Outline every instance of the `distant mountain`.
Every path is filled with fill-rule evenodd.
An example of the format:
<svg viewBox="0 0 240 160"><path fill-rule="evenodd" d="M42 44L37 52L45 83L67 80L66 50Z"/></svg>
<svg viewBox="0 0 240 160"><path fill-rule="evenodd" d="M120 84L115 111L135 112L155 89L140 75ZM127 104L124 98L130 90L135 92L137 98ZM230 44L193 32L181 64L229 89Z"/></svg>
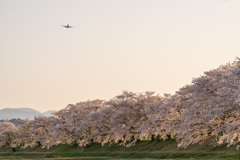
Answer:
<svg viewBox="0 0 240 160"><path fill-rule="evenodd" d="M50 116L51 114L52 113L57 111L53 110L52 110L45 112L42 113L36 110L29 108L7 108L0 110L0 120L3 119L12 119L16 118L17 120L17 118L24 119L28 118L30 119L34 119L34 116L38 116L41 115L46 116Z"/></svg>
<svg viewBox="0 0 240 160"><path fill-rule="evenodd" d="M57 111L55 110L48 110L50 111L43 112L42 115L47 116L51 116L52 114L53 113Z"/></svg>

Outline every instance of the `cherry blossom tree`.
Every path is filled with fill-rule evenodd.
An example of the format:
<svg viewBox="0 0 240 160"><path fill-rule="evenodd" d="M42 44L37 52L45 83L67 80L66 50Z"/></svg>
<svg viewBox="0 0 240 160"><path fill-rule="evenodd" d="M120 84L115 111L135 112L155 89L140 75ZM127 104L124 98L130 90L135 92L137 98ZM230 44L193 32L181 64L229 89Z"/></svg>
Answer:
<svg viewBox="0 0 240 160"><path fill-rule="evenodd" d="M20 145L23 147L21 148L31 147L35 146L36 142L36 138L32 132L31 131L32 126L31 121L27 119L24 124L18 126L18 132L16 136L16 138L12 143L16 145Z"/></svg>
<svg viewBox="0 0 240 160"><path fill-rule="evenodd" d="M80 102L75 105L70 104L67 107L60 111L55 113L57 117L56 125L50 130L53 132L53 139L51 140L53 144L66 143L74 143L79 144L81 140L81 146L84 140L88 138L91 134L91 133L87 131L84 127L83 121L85 117L93 112L95 112L100 109L105 107L105 101L101 100L92 100L94 101L90 101Z"/></svg>
<svg viewBox="0 0 240 160"><path fill-rule="evenodd" d="M144 139L150 138L153 140L157 139L158 140L164 139L168 136L166 135L170 135L166 133L168 126L165 125L165 123L169 118L169 107L166 102L170 102L169 99L172 96L168 94L165 94L164 97L159 97L159 100L155 102L148 104L146 109L145 111L146 119L147 120L139 122L141 123L139 129L138 128L139 135L138 135L141 140Z"/></svg>
<svg viewBox="0 0 240 160"><path fill-rule="evenodd" d="M30 122L31 128L30 127L30 132L31 132L34 138L35 143L39 144L37 145L42 145L42 147L47 147L48 149L51 145L50 139L51 140L53 136L52 132L50 132L50 129L54 127L57 119L55 116L48 116L50 117L42 116L37 116L39 117L35 117L35 119Z"/></svg>
<svg viewBox="0 0 240 160"><path fill-rule="evenodd" d="M7 121L3 121L5 122L0 122L0 148L5 147L11 147L15 152L15 149L16 145L12 143L15 139L17 134L17 127L13 124Z"/></svg>
<svg viewBox="0 0 240 160"><path fill-rule="evenodd" d="M113 135L109 133L112 127L110 122L111 114L112 116L115 112L114 108L107 105L106 106L106 107L100 109L95 112L93 112L89 114L86 116L78 129L80 132L80 129L83 136L84 134L84 138L81 138L81 140L79 144L81 146L85 146L94 143L100 143L103 145L109 142L109 138Z"/></svg>
<svg viewBox="0 0 240 160"><path fill-rule="evenodd" d="M139 136L139 132L138 129L141 125L140 121L145 121L147 117L146 118L145 109L146 109L148 104L151 103L158 101L160 99L158 95L154 96L154 92L148 92L136 94L136 93L124 91L121 95L117 96L108 102L111 108L112 107L114 111L110 118L110 124L111 128L107 136L108 142L113 143L117 143L121 142L122 145L125 145L129 146L133 145L138 141L140 140L138 134Z"/></svg>
<svg viewBox="0 0 240 160"><path fill-rule="evenodd" d="M184 112L178 120L182 122L177 132L177 136L183 138L179 145L181 147L186 147L191 144L197 143L201 143L209 139L214 139L219 140L219 144L223 143L224 141L230 144L234 144L235 142L240 141L236 136L233 138L232 134L237 135L238 133L238 127L240 109L239 102L240 69L240 63L238 58L232 63L225 65L223 65L216 69L205 73L205 75L200 77L193 80L193 85L189 86L186 90L191 96L189 100L184 104L185 108ZM232 130L228 129L232 127Z"/></svg>
<svg viewBox="0 0 240 160"><path fill-rule="evenodd" d="M178 142L179 147L186 147L192 144L201 143L211 139L217 145L228 142L229 146L240 142L240 59L237 57L235 61L206 72L201 76L192 80L192 83L181 88L173 95L166 94L163 96L155 95L154 92L136 93L126 91L108 101L100 100L87 101L69 105L63 109L57 112L51 117L38 116L33 120L28 120L23 124L16 127L8 121L0 122L0 147L22 145L25 147L33 147L38 143L47 148L62 143L74 143L80 146L85 146L94 143L100 143L103 145L107 143L118 143L121 145L132 146L138 141L149 137L160 140L174 137Z"/></svg>

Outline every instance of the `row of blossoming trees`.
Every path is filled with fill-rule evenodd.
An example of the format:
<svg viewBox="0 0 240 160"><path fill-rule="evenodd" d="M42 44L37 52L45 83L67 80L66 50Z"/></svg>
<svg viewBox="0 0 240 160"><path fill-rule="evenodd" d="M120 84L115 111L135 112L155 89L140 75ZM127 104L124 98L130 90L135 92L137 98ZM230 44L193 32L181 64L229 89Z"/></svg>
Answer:
<svg viewBox="0 0 240 160"><path fill-rule="evenodd" d="M134 93L125 91L121 94L108 101L97 100L82 102L72 105L72 104L48 117L39 116L32 120L28 120L22 125L16 127L12 123L5 121L0 123L0 147L5 147L10 146L14 148L19 145L26 147L33 147L37 143L47 148L62 143L72 143L84 146L94 143L100 143L103 145L107 143L117 143L121 145L132 146L137 142L150 137L154 139L160 140L168 138L174 138L178 143L179 147L186 147L191 144L201 143L207 140L211 140L217 144L227 143L230 145L240 142L240 59L238 58L232 63L223 65L216 69L207 72L202 76L193 80L192 83L181 88L173 95L166 94L163 96L156 95L152 92L140 93Z"/></svg>

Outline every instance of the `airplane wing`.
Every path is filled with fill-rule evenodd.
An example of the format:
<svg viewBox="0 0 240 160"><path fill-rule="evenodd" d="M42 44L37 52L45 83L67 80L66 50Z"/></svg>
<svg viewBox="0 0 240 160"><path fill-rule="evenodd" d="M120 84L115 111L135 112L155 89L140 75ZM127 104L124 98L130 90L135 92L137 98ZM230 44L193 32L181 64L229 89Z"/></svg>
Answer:
<svg viewBox="0 0 240 160"><path fill-rule="evenodd" d="M68 26L64 25L60 25L63 27L68 28L73 28L75 26L71 26L67 25Z"/></svg>

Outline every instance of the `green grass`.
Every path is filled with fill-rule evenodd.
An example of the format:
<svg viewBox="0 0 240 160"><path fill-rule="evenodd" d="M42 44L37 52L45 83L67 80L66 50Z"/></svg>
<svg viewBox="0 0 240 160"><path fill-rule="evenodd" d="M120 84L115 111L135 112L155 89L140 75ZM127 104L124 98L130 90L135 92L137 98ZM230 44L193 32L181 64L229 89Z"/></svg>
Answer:
<svg viewBox="0 0 240 160"><path fill-rule="evenodd" d="M236 146L226 148L226 144L219 146L212 146L211 143L199 144L192 145L185 149L178 149L176 141L172 140L157 142L159 141L143 141L138 143L134 146L128 148L117 144L113 144L111 145L107 144L103 146L100 144L94 144L90 146L81 148L76 145L66 144L62 144L54 146L49 149L43 148L40 146L36 146L32 148L28 148L21 150L19 146L16 152L12 152L10 148L6 148L0 149L0 159L9 159L13 158L17 159L24 158L75 158L79 157L86 158L97 158L105 160L116 159L120 160L123 159L132 159L136 160L139 159L143 160L164 159L189 159L187 160L195 159L199 160L226 159L232 160L235 159L240 159L240 151L236 150Z"/></svg>

